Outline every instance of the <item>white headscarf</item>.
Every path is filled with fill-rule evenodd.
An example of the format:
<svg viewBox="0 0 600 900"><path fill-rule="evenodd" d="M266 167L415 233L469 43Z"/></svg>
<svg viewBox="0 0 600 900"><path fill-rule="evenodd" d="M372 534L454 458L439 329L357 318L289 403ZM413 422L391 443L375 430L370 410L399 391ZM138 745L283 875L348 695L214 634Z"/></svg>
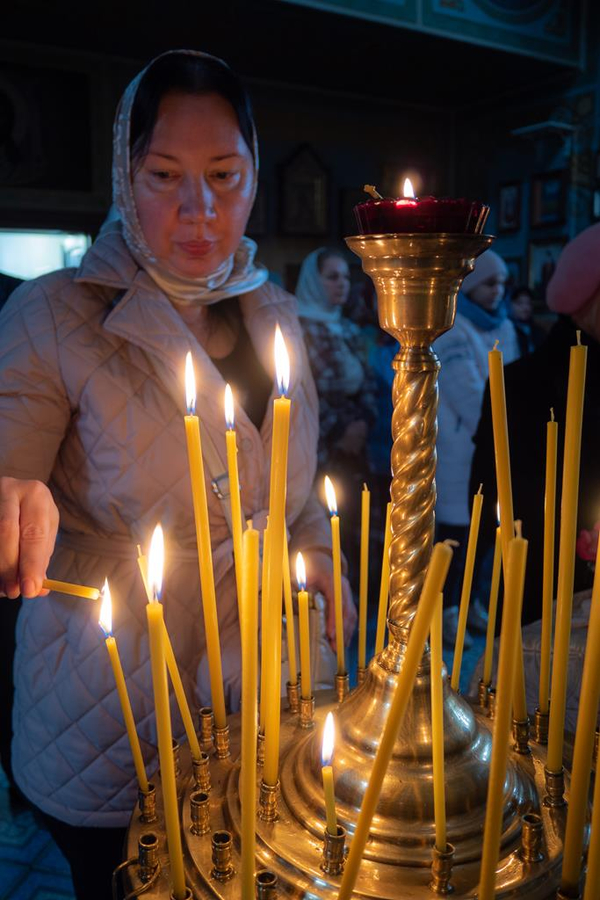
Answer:
<svg viewBox="0 0 600 900"><path fill-rule="evenodd" d="M225 67L225 62L200 51L186 50L172 50L157 57L130 82L121 99L116 113L113 130L113 161L112 165L113 209L101 233L106 234L119 230L136 262L146 271L171 300L182 305L210 305L228 297L236 296L256 289L268 280L268 271L264 266L255 264L254 259L257 247L255 242L246 237L242 238L236 251L213 272L207 276L192 278L172 272L159 261L148 246L140 224L133 195L130 156L130 141L131 115L134 101L141 79L156 61L175 53L209 59L215 59ZM251 149L254 160L253 200L256 194L258 171L258 149L255 128L252 122L253 141Z"/></svg>
<svg viewBox="0 0 600 900"><path fill-rule="evenodd" d="M319 257L327 248L318 248L307 256L302 263L295 293L298 303L298 317L322 322L327 325L332 332L342 334L342 307L338 305L332 305L326 293L321 273L318 266Z"/></svg>

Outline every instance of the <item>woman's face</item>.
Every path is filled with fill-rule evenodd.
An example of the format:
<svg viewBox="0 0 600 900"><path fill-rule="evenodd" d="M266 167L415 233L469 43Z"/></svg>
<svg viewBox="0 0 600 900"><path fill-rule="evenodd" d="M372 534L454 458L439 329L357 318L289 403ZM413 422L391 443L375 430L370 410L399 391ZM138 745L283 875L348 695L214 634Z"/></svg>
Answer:
<svg viewBox="0 0 600 900"><path fill-rule="evenodd" d="M504 295L506 278L502 275L494 275L477 285L468 295L471 300L487 310L495 310L499 305Z"/></svg>
<svg viewBox="0 0 600 900"><path fill-rule="evenodd" d="M533 306L530 296L526 293L520 293L511 298L511 304L514 317L517 321L528 322L531 320L533 312Z"/></svg>
<svg viewBox="0 0 600 900"><path fill-rule="evenodd" d="M339 306L343 305L347 302L350 291L350 274L348 265L345 260L340 257L331 256L326 258L320 271L322 283L329 303L333 306Z"/></svg>
<svg viewBox="0 0 600 900"><path fill-rule="evenodd" d="M241 134L235 112L228 102L217 94L195 96L171 92L161 100L147 155L133 162L133 194L141 227L151 251L165 267L178 274L191 278L209 275L237 249L251 211L254 171L252 155Z"/></svg>

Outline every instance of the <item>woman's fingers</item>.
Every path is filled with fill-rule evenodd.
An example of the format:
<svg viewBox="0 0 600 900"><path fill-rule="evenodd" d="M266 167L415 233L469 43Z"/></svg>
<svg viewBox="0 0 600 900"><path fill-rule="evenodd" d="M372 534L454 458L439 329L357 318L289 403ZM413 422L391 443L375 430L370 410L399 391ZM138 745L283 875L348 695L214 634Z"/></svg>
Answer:
<svg viewBox="0 0 600 900"><path fill-rule="evenodd" d="M0 479L0 583L3 594L11 598L17 598L20 592L24 597L34 597L40 593L50 557L53 552L59 519L58 512L48 488L42 482L21 480L4 477Z"/></svg>
<svg viewBox="0 0 600 900"><path fill-rule="evenodd" d="M12 599L16 599L20 593L18 574L19 546L19 522L20 502L15 480L7 478L0 478L0 593Z"/></svg>

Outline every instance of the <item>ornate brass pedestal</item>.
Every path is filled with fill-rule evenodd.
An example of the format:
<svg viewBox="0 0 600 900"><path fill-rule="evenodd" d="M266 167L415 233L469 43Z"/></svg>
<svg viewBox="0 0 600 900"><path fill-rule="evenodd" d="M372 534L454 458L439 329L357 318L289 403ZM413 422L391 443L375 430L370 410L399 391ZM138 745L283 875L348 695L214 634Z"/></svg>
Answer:
<svg viewBox="0 0 600 900"><path fill-rule="evenodd" d="M439 362L430 344L453 325L459 283L493 239L483 235L406 235L349 237L348 246L359 255L377 290L380 325L400 342L393 388L392 513L389 646L368 665L362 683L339 705L332 694L318 697L314 730L302 728L298 716L285 712L282 717L281 787L275 822L257 821L257 870L266 869L277 875L276 897L336 898L341 877L322 872L324 813L320 761L323 716L332 707L336 716L335 782L338 817L350 843L404 652L433 544L435 493L437 385ZM381 900L433 897L431 865L434 840L429 653L426 649L384 784L356 888L356 896ZM496 897L554 898L558 884L566 810L543 805L545 748L533 743L531 756L511 753L504 788L505 799ZM478 880L491 746L491 721L482 711L444 685L444 710L448 841L455 846L451 881L456 897L475 898ZM232 758L211 761L211 828L233 833L233 870L239 872L239 765L235 762L239 740L237 720L232 718ZM183 799L183 819L186 838L186 869L195 897L240 898L240 886L235 875L225 884L212 879L211 835L197 836L190 832L189 793ZM536 854L522 848L522 816L542 818L543 838ZM164 864L159 883L146 896L167 896L167 869ZM142 826L135 815L130 832L130 850L136 846Z"/></svg>

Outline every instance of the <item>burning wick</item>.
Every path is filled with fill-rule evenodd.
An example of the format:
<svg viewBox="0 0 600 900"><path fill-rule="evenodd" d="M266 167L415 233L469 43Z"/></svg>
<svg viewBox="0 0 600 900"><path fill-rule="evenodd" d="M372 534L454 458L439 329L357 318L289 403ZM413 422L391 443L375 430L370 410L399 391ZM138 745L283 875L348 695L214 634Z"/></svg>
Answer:
<svg viewBox="0 0 600 900"><path fill-rule="evenodd" d="M378 200L384 199L380 193L379 193L374 185L364 184L363 190L370 195L373 199Z"/></svg>

